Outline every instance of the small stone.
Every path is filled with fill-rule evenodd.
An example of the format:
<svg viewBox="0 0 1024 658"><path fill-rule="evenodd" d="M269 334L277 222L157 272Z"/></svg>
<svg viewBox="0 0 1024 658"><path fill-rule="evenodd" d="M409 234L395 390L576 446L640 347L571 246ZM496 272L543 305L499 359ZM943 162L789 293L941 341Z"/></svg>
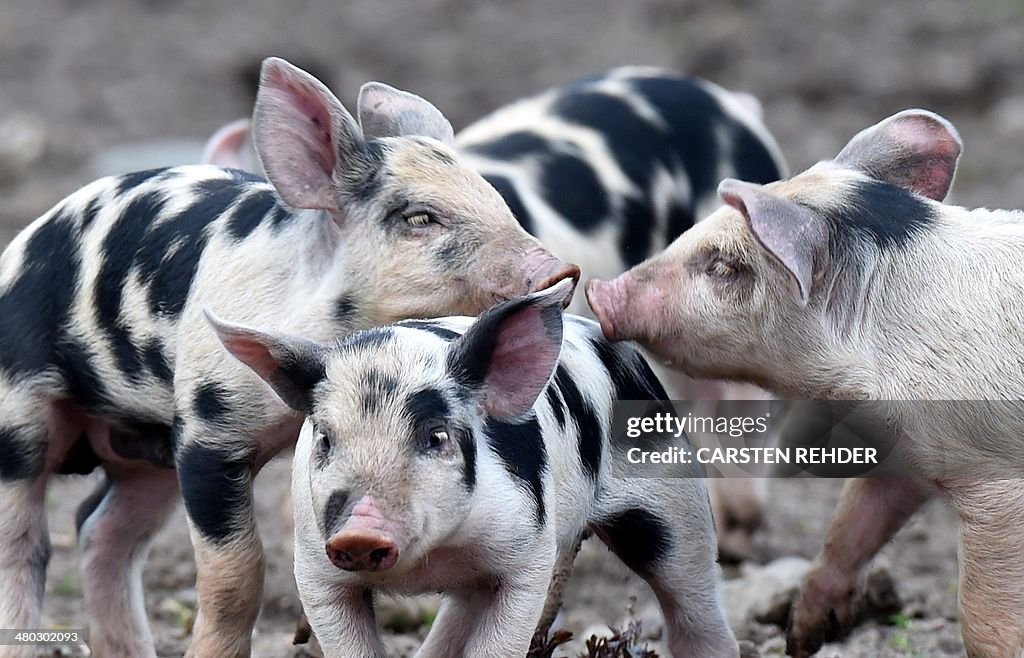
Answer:
<svg viewBox="0 0 1024 658"><path fill-rule="evenodd" d="M784 557L763 566L750 566L742 569L743 575L739 578L725 582L723 589L725 605L732 628L741 628L754 622L784 626L800 585L810 566L807 560L797 557Z"/></svg>

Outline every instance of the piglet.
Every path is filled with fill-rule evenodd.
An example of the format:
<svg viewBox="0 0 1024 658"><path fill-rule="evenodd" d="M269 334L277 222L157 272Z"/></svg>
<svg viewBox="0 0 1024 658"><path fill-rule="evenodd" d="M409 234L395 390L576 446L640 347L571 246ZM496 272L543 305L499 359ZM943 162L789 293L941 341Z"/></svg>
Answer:
<svg viewBox="0 0 1024 658"><path fill-rule="evenodd" d="M592 282L586 292L608 338L634 338L692 376L738 379L756 383L783 397L868 400L896 444L894 469L906 477L849 480L845 486L823 550L809 574L793 610L787 645L792 655L807 656L852 623L856 596L870 559L927 500L939 495L958 512L960 529L960 608L964 642L969 656L1016 657L1024 654L1024 572L1019 554L1024 538L1024 495L1022 491L1024 432L1020 402L1024 397L1024 275L1019 264L1024 250L1024 216L1020 211L972 210L943 204L953 180L961 150L961 139L947 119L923 110L907 110L857 134L837 156L785 181L764 185L725 179L718 192L727 205L683 235L665 252L610 282Z"/></svg>
<svg viewBox="0 0 1024 658"><path fill-rule="evenodd" d="M525 656L543 608L555 565L590 527L627 565L651 583L662 605L674 657L738 657L738 645L726 622L718 584L714 529L704 480L699 477L653 479L612 477L612 463L623 449L609 437L614 399L665 399L663 389L635 348L605 342L595 322L570 315L563 327L562 306L572 286L568 283L497 305L479 317L404 322L355 334L329 346L209 318L227 349L269 383L285 403L307 415L294 458L295 574L306 613L327 657L385 655L372 612L374 595L444 591L448 596L418 656Z"/></svg>

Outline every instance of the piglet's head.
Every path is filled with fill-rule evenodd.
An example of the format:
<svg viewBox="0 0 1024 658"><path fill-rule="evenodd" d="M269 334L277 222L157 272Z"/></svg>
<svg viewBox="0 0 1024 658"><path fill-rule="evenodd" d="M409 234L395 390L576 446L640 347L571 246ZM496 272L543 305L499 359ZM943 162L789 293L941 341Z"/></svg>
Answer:
<svg viewBox="0 0 1024 658"><path fill-rule="evenodd" d="M377 82L364 84L358 96L358 121L320 81L278 58L264 61L252 122L252 136L262 168L284 202L293 208L323 211L332 218L334 227L324 233L324 247L336 249L353 294L349 306L361 321L349 326L372 326L407 318L479 313L495 303L547 287L563 279L578 280L579 269L555 258L520 227L499 193L463 161L453 146L453 128L439 110L423 98ZM228 152L244 127L238 126L221 140ZM219 157L214 143L208 157Z"/></svg>
<svg viewBox="0 0 1024 658"><path fill-rule="evenodd" d="M431 552L473 537L472 519L492 513L485 508L498 502L487 496L477 496L480 451L489 449L482 435L491 422L518 423L532 415L532 407L556 368L562 341L562 307L572 287L566 280L547 290L496 305L466 327L469 319L399 324L359 332L330 347L224 322L210 315L210 321L226 348L267 383L286 404L307 415L296 451L293 477L308 481L309 499L295 498L294 504L312 509L317 526L300 539L323 547L323 559L346 571L400 574L419 565Z"/></svg>
<svg viewBox="0 0 1024 658"><path fill-rule="evenodd" d="M593 281L586 294L609 339L634 339L693 376L745 379L776 389L774 380L804 367L834 341L838 326L847 331L857 319L868 276L875 264L924 236L936 221L954 177L961 148L960 138L948 120L923 110L907 110L857 134L834 160L824 161L787 180L760 186L727 178L718 188L725 206L681 236L663 252L611 281Z"/></svg>

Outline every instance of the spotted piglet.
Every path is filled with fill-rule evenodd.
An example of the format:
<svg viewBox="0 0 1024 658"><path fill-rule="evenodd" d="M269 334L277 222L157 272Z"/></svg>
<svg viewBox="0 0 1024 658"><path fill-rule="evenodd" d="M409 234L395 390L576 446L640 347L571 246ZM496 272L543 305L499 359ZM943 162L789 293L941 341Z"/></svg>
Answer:
<svg viewBox="0 0 1024 658"><path fill-rule="evenodd" d="M405 594L440 591L449 595L418 656L524 656L541 613L555 564L589 527L655 590L664 612L673 655L705 658L738 656L738 646L727 624L718 586L714 530L704 479L627 479L612 477L612 461L621 457L609 436L614 399L664 399L663 389L634 347L607 343L594 322L570 315L563 328L562 305L571 286L566 281L546 291L499 304L476 319L461 317L401 323L358 333L329 346L210 319L227 349L267 381L288 406L307 414L294 459L295 573L304 608L327 657L385 655L374 621L373 598L376 593Z"/></svg>
<svg viewBox="0 0 1024 658"><path fill-rule="evenodd" d="M438 110L422 98L376 83L365 84L358 99L358 121L320 81L276 58L265 61L253 121L256 148L269 180L209 165L177 167L101 179L74 193L23 231L0 256L0 628L32 627L38 623L49 547L44 496L50 475L104 468L107 478L77 511L83 588L89 611L92 648L97 655L149 658L156 654L145 613L141 574L148 543L173 510L180 484L197 559L199 608L189 655L220 658L247 657L262 590L264 558L253 509L252 480L268 460L294 442L303 419L223 350L203 319L202 307L252 323L323 339L406 318L479 313L494 304L578 275L580 270L553 257L518 225L500 195L452 149L452 128ZM4 647L0 655L31 655L31 647Z"/></svg>
<svg viewBox="0 0 1024 658"><path fill-rule="evenodd" d="M454 141L467 163L499 191L520 223L554 253L582 267L584 278L610 279L654 255L718 206L716 187L721 179L730 176L764 184L785 176L788 167L762 119L760 103L752 96L727 90L707 81L660 68L627 66L576 80L499 108L460 131ZM753 535L762 522L767 482L756 478L717 479L710 482L721 556L734 560L755 557ZM700 400L761 398L765 393L754 387L691 379L653 363L654 369L674 398ZM213 162L257 172L246 120L226 125L211 138L204 157ZM573 299L570 312L591 316L581 294ZM703 403L710 414L714 403Z"/></svg>

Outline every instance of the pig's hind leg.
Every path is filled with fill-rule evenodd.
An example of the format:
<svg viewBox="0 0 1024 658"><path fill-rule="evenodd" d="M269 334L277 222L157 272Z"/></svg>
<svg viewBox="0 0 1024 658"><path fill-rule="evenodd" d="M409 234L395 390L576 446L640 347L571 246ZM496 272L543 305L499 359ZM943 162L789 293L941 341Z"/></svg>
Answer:
<svg viewBox="0 0 1024 658"><path fill-rule="evenodd" d="M164 523L178 501L178 482L175 470L148 465L129 470L122 465L109 466L106 478L80 506L76 515L78 542L83 554L81 567L84 591L90 619L90 643L95 653L102 656L130 656L144 658L157 655L148 624L144 602L142 569L151 540Z"/></svg>
<svg viewBox="0 0 1024 658"><path fill-rule="evenodd" d="M59 384L43 376L14 383L5 379L0 371L0 628L9 629L38 627L50 550L45 507L45 495L48 476L58 468L79 430L79 419L67 406L52 397ZM0 654L6 658L35 655L32 646L8 646L0 648Z"/></svg>
<svg viewBox="0 0 1024 658"><path fill-rule="evenodd" d="M960 527L960 608L964 642L969 657L1014 658L1024 655L1024 565L1021 559L1022 535L1024 527L1024 479L1006 479L987 482L976 482L946 489L959 515Z"/></svg>
<svg viewBox="0 0 1024 658"><path fill-rule="evenodd" d="M728 625L721 598L715 534L705 480L698 478L671 479L616 479L598 500L599 514L592 524L594 531L625 564L649 583L657 597L664 615L672 654L675 658L735 658L739 656L738 644Z"/></svg>

